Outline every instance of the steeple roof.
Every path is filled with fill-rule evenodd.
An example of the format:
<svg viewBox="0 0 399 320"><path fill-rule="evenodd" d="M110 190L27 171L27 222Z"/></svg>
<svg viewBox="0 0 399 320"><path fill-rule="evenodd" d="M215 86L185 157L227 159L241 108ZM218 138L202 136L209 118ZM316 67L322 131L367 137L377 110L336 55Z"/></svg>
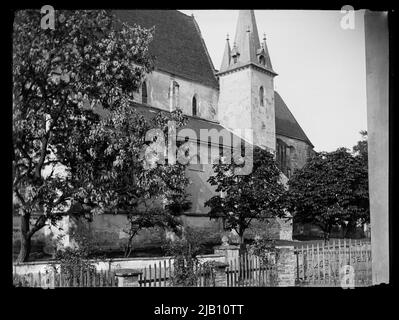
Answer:
<svg viewBox="0 0 399 320"><path fill-rule="evenodd" d="M231 51L229 42L229 38L227 36L226 43L224 53L222 61L221 68L219 69L227 69L230 63L231 55Z"/></svg>
<svg viewBox="0 0 399 320"><path fill-rule="evenodd" d="M230 56L229 63L227 67L224 58L219 73L250 64L253 64L266 69L273 73L275 73L272 69L268 50L265 41L261 46L258 33L254 12L253 10L239 10L238 20L237 21L236 32L234 40L234 47L232 51L226 46L223 57ZM236 55L236 59L230 59L235 55ZM263 58L259 59L262 54ZM262 50L264 44L264 50Z"/></svg>
<svg viewBox="0 0 399 320"><path fill-rule="evenodd" d="M234 42L235 42L240 52L240 62L256 62L256 56L251 55L251 51L255 51L260 48L259 37L257 27L253 10L240 10L239 13L236 29L235 38Z"/></svg>

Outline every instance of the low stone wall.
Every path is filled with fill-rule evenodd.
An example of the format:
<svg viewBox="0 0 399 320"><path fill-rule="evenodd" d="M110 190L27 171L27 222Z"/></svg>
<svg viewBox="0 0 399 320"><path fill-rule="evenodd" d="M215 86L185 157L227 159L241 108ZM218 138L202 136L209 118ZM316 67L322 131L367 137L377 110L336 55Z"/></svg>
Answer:
<svg viewBox="0 0 399 320"><path fill-rule="evenodd" d="M164 257L136 258L128 258L108 259L101 261L96 262L92 260L98 271L114 270L124 268L135 269L139 269L154 265L167 260L171 259L171 257ZM13 273L21 275L28 274L32 273L33 274L52 272L52 266L58 268L60 264L55 261L42 261L38 262L30 262L15 264L13 266ZM207 255L199 255L198 258L201 263L209 261L225 262L225 256L220 254L211 254Z"/></svg>

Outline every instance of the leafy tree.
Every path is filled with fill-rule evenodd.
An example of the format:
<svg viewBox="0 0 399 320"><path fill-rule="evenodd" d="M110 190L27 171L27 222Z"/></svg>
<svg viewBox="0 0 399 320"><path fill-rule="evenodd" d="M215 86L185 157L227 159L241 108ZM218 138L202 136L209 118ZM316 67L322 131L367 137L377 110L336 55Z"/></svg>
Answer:
<svg viewBox="0 0 399 320"><path fill-rule="evenodd" d="M125 257L129 256L132 250L132 242L135 235L144 228L156 227L167 228L177 232L180 225L179 215L184 211L190 208L191 204L187 199L186 189L189 181L185 174L185 165L178 162L174 164L162 163L159 155L163 153L164 148L159 149L156 138L147 141L144 133L152 129L162 129L162 135L168 138L168 121L174 121L179 127L186 123L187 118L178 110L169 114L160 112L146 125L144 119L140 115L126 116L129 111L133 113L129 107L126 113L118 119L108 126L115 129L120 125L120 129L114 130L110 133L104 132L100 140L109 141L110 138L113 143L104 143L109 146L104 152L101 148L97 152L104 155L105 160L109 159L106 163L104 170L105 174L115 174L107 178L99 177L98 183L103 189L102 194L108 192L109 198L97 199L96 203L101 205L104 211L115 209L115 213L127 213L128 227L125 231L129 236L125 248Z"/></svg>
<svg viewBox="0 0 399 320"><path fill-rule="evenodd" d="M367 131L362 130L364 131L360 131L360 134L362 138L354 147L353 145L353 154L358 157L364 162L364 166L367 167L368 163L368 150Z"/></svg>
<svg viewBox="0 0 399 320"><path fill-rule="evenodd" d="M229 161L232 163L225 163L222 158L213 165L214 175L209 177L208 181L212 186L216 186L216 192L222 193L213 197L205 202L205 206L210 207L209 217L219 219L220 218L224 219L227 228L235 230L239 236L240 246L240 251L245 252L244 232L249 228L253 220L263 220L272 217L285 217L285 213L280 199L284 192L284 187L281 181L281 177L280 172L271 153L256 146L253 150L253 165L252 172L247 175L237 175L235 169L244 166L245 163L240 164L235 161Z"/></svg>
<svg viewBox="0 0 399 320"><path fill-rule="evenodd" d="M133 213L145 205L138 198L143 197L146 201L164 194L163 208L170 211L177 211L174 200L184 197L180 192L186 181L183 166L169 166L147 165L146 157L139 157L146 146L145 133L149 128L163 124L163 129L168 120L176 120L178 127L184 120L180 112L168 116L160 115L152 121L147 121L132 108L133 93L140 85L145 75L153 69L152 57L148 54L148 45L152 38L152 31L136 26L132 27L116 20L110 12L102 10L84 11L54 11L57 21L54 30L40 28L40 11L26 10L15 13L13 40L13 194L21 219L21 247L18 261L28 261L32 235L49 223L55 224L65 214L84 214L88 216L94 213L112 212Z"/></svg>
<svg viewBox="0 0 399 320"><path fill-rule="evenodd" d="M296 171L288 183L289 188L285 195L286 205L288 209L293 214L295 222L306 223L312 223L318 225L322 230L324 234L324 238L327 242L333 226L346 226L351 223L365 222L369 220L368 183L368 173L362 159L350 153L345 148L341 148L333 152L325 152L315 153L313 157L309 159L306 165L301 169Z"/></svg>

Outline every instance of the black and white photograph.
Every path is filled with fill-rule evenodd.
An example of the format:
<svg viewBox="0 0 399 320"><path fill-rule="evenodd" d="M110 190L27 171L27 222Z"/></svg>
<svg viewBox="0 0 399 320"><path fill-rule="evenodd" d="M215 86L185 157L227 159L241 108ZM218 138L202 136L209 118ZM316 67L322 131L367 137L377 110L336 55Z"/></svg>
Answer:
<svg viewBox="0 0 399 320"><path fill-rule="evenodd" d="M388 23L389 12L342 6L334 10L192 9L62 9L50 3L34 8L14 10L12 21L12 120L12 283L15 288L57 289L67 287L134 287L138 296L142 287L314 287L362 290L390 283L390 258L389 165L390 43ZM241 314L241 306L233 305L205 306L196 312L204 316ZM188 318L192 309L161 304L152 310L153 315L174 315Z"/></svg>

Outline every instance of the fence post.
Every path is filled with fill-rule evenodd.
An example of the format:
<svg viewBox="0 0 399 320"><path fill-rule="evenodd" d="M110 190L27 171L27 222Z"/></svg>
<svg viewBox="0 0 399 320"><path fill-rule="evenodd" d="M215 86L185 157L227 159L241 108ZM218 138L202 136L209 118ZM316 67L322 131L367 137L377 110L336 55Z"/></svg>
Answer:
<svg viewBox="0 0 399 320"><path fill-rule="evenodd" d="M118 280L118 287L139 287L139 277L142 273L142 271L137 269L119 269L115 271L115 274Z"/></svg>
<svg viewBox="0 0 399 320"><path fill-rule="evenodd" d="M224 255L225 257L225 262L228 263L233 260L237 257L239 256L239 246L231 245L222 245L214 248L214 253L217 254Z"/></svg>
<svg viewBox="0 0 399 320"><path fill-rule="evenodd" d="M277 281L276 285L280 287L291 286L295 286L295 263L296 263L295 259L294 246L277 246L278 250L279 248L278 258L276 262L277 266L276 270L277 272Z"/></svg>
<svg viewBox="0 0 399 320"><path fill-rule="evenodd" d="M300 280L299 265L299 251L298 249L294 251L294 252L296 256L296 274L297 282L301 281Z"/></svg>
<svg viewBox="0 0 399 320"><path fill-rule="evenodd" d="M228 265L227 263L221 262L216 262L214 263L215 277L215 286L219 287L223 287L227 286L227 279L226 268Z"/></svg>

